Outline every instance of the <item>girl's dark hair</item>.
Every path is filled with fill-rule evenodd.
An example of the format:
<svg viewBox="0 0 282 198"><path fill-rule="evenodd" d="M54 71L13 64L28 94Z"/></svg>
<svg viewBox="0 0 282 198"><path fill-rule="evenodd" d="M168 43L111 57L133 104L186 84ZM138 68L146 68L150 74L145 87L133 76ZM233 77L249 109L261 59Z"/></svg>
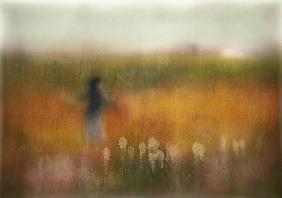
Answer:
<svg viewBox="0 0 282 198"><path fill-rule="evenodd" d="M90 86L93 87L99 85L102 81L100 77L95 77L91 79L90 82Z"/></svg>

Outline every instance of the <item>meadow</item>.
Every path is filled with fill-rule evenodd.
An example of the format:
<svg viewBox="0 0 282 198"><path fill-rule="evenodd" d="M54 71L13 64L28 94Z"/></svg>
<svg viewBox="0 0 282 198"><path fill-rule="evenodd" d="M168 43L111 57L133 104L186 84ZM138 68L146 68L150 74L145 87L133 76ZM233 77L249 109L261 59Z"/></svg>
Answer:
<svg viewBox="0 0 282 198"><path fill-rule="evenodd" d="M2 192L37 193L63 192L129 194L160 194L173 192L190 193L224 193L275 196L280 193L281 178L280 165L279 106L279 57L273 53L259 57L237 58L225 58L215 55L167 54L163 53L126 55L102 54L98 55L88 54L45 54L5 53L2 58L3 66L3 120L2 153ZM104 115L104 123L106 134L106 146L87 148L84 136L84 112L85 102L69 99L65 96L81 94L86 88L89 77L98 75L103 78L105 90L111 99L115 102L117 109L108 109ZM92 159L90 164L83 159Z"/></svg>

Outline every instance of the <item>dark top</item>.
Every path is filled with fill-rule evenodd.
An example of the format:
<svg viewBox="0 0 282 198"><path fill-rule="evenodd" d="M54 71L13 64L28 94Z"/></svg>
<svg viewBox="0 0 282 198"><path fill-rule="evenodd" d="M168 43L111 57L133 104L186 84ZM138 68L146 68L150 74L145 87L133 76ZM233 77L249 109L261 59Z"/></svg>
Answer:
<svg viewBox="0 0 282 198"><path fill-rule="evenodd" d="M101 114L104 107L108 102L106 97L103 92L99 88L95 87L90 87L88 91L87 96L88 101L86 113L89 116L98 116Z"/></svg>

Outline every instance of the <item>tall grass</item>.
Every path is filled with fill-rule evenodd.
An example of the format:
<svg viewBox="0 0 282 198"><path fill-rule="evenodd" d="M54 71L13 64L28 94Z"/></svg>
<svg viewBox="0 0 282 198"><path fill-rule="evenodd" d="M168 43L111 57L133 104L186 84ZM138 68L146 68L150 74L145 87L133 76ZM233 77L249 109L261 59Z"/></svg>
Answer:
<svg viewBox="0 0 282 198"><path fill-rule="evenodd" d="M39 161L43 162L43 169L47 167L52 176L52 166L65 167L69 170L76 166L79 157L85 146L84 131L83 103L68 103L61 98L62 91L70 92L76 95L84 91L89 77L93 75L101 75L105 82L105 90L116 98L118 111L107 111L104 117L108 148L104 150L104 156L99 164L94 164L92 168L97 167L106 172L98 177L106 177L105 184L115 186L113 191L160 192L164 189L181 189L184 184L186 190L206 190L212 192L230 192L234 188L234 192L259 192L257 185L267 193L277 192L279 169L279 142L278 87L279 67L278 56L267 56L239 59L229 59L213 56L194 56L174 54L130 55L52 55L12 54L6 53L3 57L4 74L3 133L2 188L10 192L14 188L26 188L26 174L32 175L28 180L31 185L36 185L37 174L35 164ZM87 181L95 188L101 184L97 177L82 166L78 166L77 185L89 187ZM60 157L53 159L59 161L53 164L45 162L62 153L71 156L72 163L63 163ZM120 136L126 137L126 143L122 140L118 146ZM67 176L65 189L70 184ZM150 136L155 137L147 145ZM39 177L40 181L44 182L45 177ZM62 159L70 159L64 155Z"/></svg>

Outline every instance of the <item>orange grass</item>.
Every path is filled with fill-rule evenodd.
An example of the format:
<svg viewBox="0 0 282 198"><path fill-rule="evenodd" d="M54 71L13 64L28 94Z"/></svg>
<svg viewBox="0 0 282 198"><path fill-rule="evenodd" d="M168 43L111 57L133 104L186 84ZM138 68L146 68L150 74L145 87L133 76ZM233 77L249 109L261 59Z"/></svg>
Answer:
<svg viewBox="0 0 282 198"><path fill-rule="evenodd" d="M117 143L120 136L124 136L128 139L130 144L136 145L141 141L146 141L149 136L155 136L164 146L166 142L178 143L183 149L190 149L193 141L200 141L211 146L216 146L221 135L233 138L243 138L247 140L252 138L259 128L266 132L278 129L278 90L258 84L241 87L235 87L222 83L218 83L211 87L196 85L148 89L132 93L122 92L116 96L117 111L109 110L105 113L105 128L108 145L115 151L118 147ZM84 146L83 109L85 104L81 103L69 104L60 97L60 90L56 90L52 93L45 93L34 88L24 88L15 96L7 95L4 107L4 132L9 137L16 137L18 132L23 133L25 141L25 148L33 158L46 154L64 152L74 152ZM11 142L12 138L6 140Z"/></svg>

